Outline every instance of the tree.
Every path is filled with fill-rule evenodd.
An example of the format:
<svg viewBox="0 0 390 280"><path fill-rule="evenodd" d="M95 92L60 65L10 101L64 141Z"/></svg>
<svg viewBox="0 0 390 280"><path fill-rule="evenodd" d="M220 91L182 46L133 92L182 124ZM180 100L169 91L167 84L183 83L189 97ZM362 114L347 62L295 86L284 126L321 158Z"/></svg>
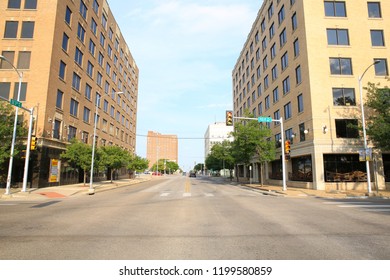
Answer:
<svg viewBox="0 0 390 280"><path fill-rule="evenodd" d="M275 158L275 146L274 142L270 140L272 133L270 129L266 125L260 124L254 120L250 120L246 121L235 121L235 128L232 134L234 136L234 140L232 144L232 155L234 158L236 163L242 163L248 166L253 158L257 158L261 165L261 182L263 185L263 167L265 163L270 161ZM252 116L246 112L245 116L249 118Z"/></svg>
<svg viewBox="0 0 390 280"><path fill-rule="evenodd" d="M382 88L378 88L374 83L369 83L367 87L367 97L366 106L370 112L369 112L367 120L367 133L372 141L376 147L385 151L390 151L390 90L388 87Z"/></svg>
<svg viewBox="0 0 390 280"><path fill-rule="evenodd" d="M147 168L149 164L149 160L146 159L136 155L136 156L132 158L130 162L128 163L127 168L134 171L138 172L142 172Z"/></svg>
<svg viewBox="0 0 390 280"><path fill-rule="evenodd" d="M0 169L10 156L10 151L12 142L12 138L15 116L15 111L13 106L6 102L0 101L0 144L1 142L0 149ZM25 123L23 122L18 122L17 128L17 132L16 136L18 140L21 137L27 137L27 129ZM14 155L17 155L23 148L23 143L20 141L16 141L14 149ZM19 115L18 120L20 121L21 117ZM1 170L1 173L7 173Z"/></svg>
<svg viewBox="0 0 390 280"><path fill-rule="evenodd" d="M71 165L74 167L83 169L84 174L84 178L83 180L85 186L86 182L86 178L88 171L90 171L92 155L92 147L74 138L71 141L71 143L67 148L66 152L63 152L60 156L60 158L66 161Z"/></svg>
<svg viewBox="0 0 390 280"><path fill-rule="evenodd" d="M159 159L158 164L158 172L163 173L168 171L168 172L172 173L176 172L179 168L179 166L176 162L168 160L169 159ZM152 166L151 170L154 171L157 169L157 163L156 163Z"/></svg>
<svg viewBox="0 0 390 280"><path fill-rule="evenodd" d="M129 152L117 146L105 146L101 148L102 158L102 164L111 170L111 183L113 179L113 175L115 171L116 170L126 166L131 162L131 156Z"/></svg>
<svg viewBox="0 0 390 280"><path fill-rule="evenodd" d="M226 140L221 143L214 144L209 155L207 156L206 161L206 165L208 169L212 170L229 169L231 178L232 176L232 171L234 168L234 158L232 154L232 142Z"/></svg>

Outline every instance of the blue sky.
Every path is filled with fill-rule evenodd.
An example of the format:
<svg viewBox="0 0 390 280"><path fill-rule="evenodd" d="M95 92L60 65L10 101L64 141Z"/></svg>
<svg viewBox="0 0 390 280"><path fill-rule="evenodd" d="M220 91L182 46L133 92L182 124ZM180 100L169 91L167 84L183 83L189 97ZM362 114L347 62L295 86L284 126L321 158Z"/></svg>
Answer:
<svg viewBox="0 0 390 280"><path fill-rule="evenodd" d="M123 35L140 70L139 80L136 154L146 158L146 134L150 130L165 134L176 134L179 139L179 166L188 171L196 163L204 163L204 142L203 137L208 125L216 121L224 121L225 111L232 108L232 82L231 73L263 0L125 0L108 0L111 9L119 25Z"/></svg>

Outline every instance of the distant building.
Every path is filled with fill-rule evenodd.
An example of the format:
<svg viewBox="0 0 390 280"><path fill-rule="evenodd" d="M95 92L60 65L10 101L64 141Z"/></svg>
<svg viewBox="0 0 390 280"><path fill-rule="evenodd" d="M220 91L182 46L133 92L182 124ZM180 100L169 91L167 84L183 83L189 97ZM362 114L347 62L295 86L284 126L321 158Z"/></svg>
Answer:
<svg viewBox="0 0 390 280"><path fill-rule="evenodd" d="M290 157L286 159L288 186L326 190L337 189L367 189L367 171L365 161L360 161L359 153L363 148L362 130L356 127L362 123L359 78L364 75L362 82L363 88L368 82L379 84L381 88L389 86L390 34L390 0L376 1L359 0L351 1L275 0L264 0L245 42L232 72L234 116L242 117L246 109L255 116L264 116L276 119L283 118L284 126L283 132L279 123L264 123L271 128L277 148L277 154L275 160L266 165L264 178L267 183L281 185L282 173L281 145L290 145ZM375 148L370 163L370 172L373 189L390 188L390 151L381 151ZM259 163L254 157L252 161L253 179L258 181L261 175ZM248 167L241 166L238 171L239 177L246 178ZM280 143L282 133L289 142ZM367 90L362 90L364 97Z"/></svg>
<svg viewBox="0 0 390 280"><path fill-rule="evenodd" d="M226 126L225 122L217 122L209 125L204 136L205 140L205 160L211 151L211 149L214 145L218 143L222 143L225 140L233 141L233 137L229 137L229 133L233 132L233 126Z"/></svg>
<svg viewBox="0 0 390 280"><path fill-rule="evenodd" d="M25 0L0 0L0 54L13 64L23 75L20 100L25 108L35 108L35 117L33 134L37 137L37 149L31 155L29 179L33 187L80 182L79 170L60 162L60 154L65 151L71 139L75 138L89 145L93 143L95 116L97 112L96 146L115 145L134 153L136 142L136 124L138 93L138 82L139 70L112 12L106 0L53 0L47 1ZM5 61L0 61L0 96L7 100L17 98L18 76L12 67ZM24 160L18 160L14 163L12 183L22 182ZM125 169L122 176L127 176Z"/></svg>
<svg viewBox="0 0 390 280"><path fill-rule="evenodd" d="M147 155L146 157L149 161L149 169L159 160L164 159L178 163L178 140L177 135L166 135L156 132L152 131L148 131L147 140Z"/></svg>

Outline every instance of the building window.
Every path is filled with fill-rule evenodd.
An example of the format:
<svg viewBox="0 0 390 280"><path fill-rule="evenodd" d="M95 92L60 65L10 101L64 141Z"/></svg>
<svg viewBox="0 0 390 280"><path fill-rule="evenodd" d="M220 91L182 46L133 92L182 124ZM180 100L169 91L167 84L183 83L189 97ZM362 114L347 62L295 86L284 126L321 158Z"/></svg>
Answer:
<svg viewBox="0 0 390 280"><path fill-rule="evenodd" d="M96 14L98 14L99 6L98 2L99 1L95 0L93 2L93 9Z"/></svg>
<svg viewBox="0 0 390 280"><path fill-rule="evenodd" d="M66 53L68 51L68 47L69 37L66 33L63 33L62 48Z"/></svg>
<svg viewBox="0 0 390 280"><path fill-rule="evenodd" d="M19 52L17 68L20 69L30 69L31 52Z"/></svg>
<svg viewBox="0 0 390 280"><path fill-rule="evenodd" d="M272 17L274 13L274 8L273 3L271 3L268 9L268 19L269 21Z"/></svg>
<svg viewBox="0 0 390 280"><path fill-rule="evenodd" d="M275 33L275 30L274 23L272 23L269 29L269 32L270 40L274 37Z"/></svg>
<svg viewBox="0 0 390 280"><path fill-rule="evenodd" d="M98 84L101 88L102 84L103 76L102 75L99 71L97 74L97 82L96 80L97 86Z"/></svg>
<svg viewBox="0 0 390 280"><path fill-rule="evenodd" d="M260 102L258 105L258 112L259 116L261 116L263 112L263 108L262 104L264 103Z"/></svg>
<svg viewBox="0 0 390 280"><path fill-rule="evenodd" d="M294 46L294 56L297 57L298 57L300 52L299 45L299 41L300 40L296 39L293 44Z"/></svg>
<svg viewBox="0 0 390 280"><path fill-rule="evenodd" d="M279 37L280 44L280 48L281 48L286 44L287 40L286 29L284 28L280 34Z"/></svg>
<svg viewBox="0 0 390 280"><path fill-rule="evenodd" d="M336 75L352 75L352 63L350 58L330 58L330 66L331 74Z"/></svg>
<svg viewBox="0 0 390 280"><path fill-rule="evenodd" d="M324 154L323 157L324 165L325 181L329 182L351 181L347 176L341 176L341 174L346 175L353 174L357 171L365 176L366 172L366 165L364 161L359 161L359 154ZM366 177L361 179L360 180L358 176L357 181L367 181Z"/></svg>
<svg viewBox="0 0 390 280"><path fill-rule="evenodd" d="M275 43L271 46L270 50L271 60L275 58L276 54L276 44Z"/></svg>
<svg viewBox="0 0 390 280"><path fill-rule="evenodd" d="M4 38L16 38L17 36L18 25L18 21L6 21L5 26Z"/></svg>
<svg viewBox="0 0 390 280"><path fill-rule="evenodd" d="M83 1L80 1L80 8L79 10L81 15L85 20L87 17L87 7Z"/></svg>
<svg viewBox="0 0 390 280"><path fill-rule="evenodd" d="M288 54L286 51L281 58L281 61L282 71L286 69L288 66Z"/></svg>
<svg viewBox="0 0 390 280"><path fill-rule="evenodd" d="M291 141L292 144L293 140L294 136L293 138L293 132L292 128L288 128L290 129L285 130L285 134L286 138L284 139L289 140Z"/></svg>
<svg viewBox="0 0 390 280"><path fill-rule="evenodd" d="M292 175L291 173L292 178L290 178L294 181L312 182L313 181L312 168L312 159L310 155L306 156L303 156L292 158Z"/></svg>
<svg viewBox="0 0 390 280"><path fill-rule="evenodd" d="M37 7L37 0L25 0L24 9L36 9Z"/></svg>
<svg viewBox="0 0 390 280"><path fill-rule="evenodd" d="M91 100L92 87L88 84L86 84L85 91L85 98L88 98L86 99Z"/></svg>
<svg viewBox="0 0 390 280"><path fill-rule="evenodd" d="M368 2L368 14L369 18L381 18L381 9L380 2Z"/></svg>
<svg viewBox="0 0 390 280"><path fill-rule="evenodd" d="M109 104L107 100L104 100L103 107L104 112L108 113L108 106Z"/></svg>
<svg viewBox="0 0 390 280"><path fill-rule="evenodd" d="M109 38L112 42L113 38L113 31L111 27L109 29L108 35L109 33Z"/></svg>
<svg viewBox="0 0 390 280"><path fill-rule="evenodd" d="M105 37L102 32L101 34L100 32L100 43L103 48L105 47Z"/></svg>
<svg viewBox="0 0 390 280"><path fill-rule="evenodd" d="M292 117L292 113L291 102L290 102L285 105L284 106L284 114L285 120L290 119Z"/></svg>
<svg viewBox="0 0 390 280"><path fill-rule="evenodd" d="M89 123L90 121L90 109L86 107L84 107L83 120L84 122Z"/></svg>
<svg viewBox="0 0 390 280"><path fill-rule="evenodd" d="M333 102L334 106L352 106L356 105L355 94L355 90L352 88L334 88L332 89L333 97Z"/></svg>
<svg viewBox="0 0 390 280"><path fill-rule="evenodd" d="M268 89L269 85L269 81L268 76L267 74L264 78L264 90Z"/></svg>
<svg viewBox="0 0 390 280"><path fill-rule="evenodd" d="M67 7L65 15L65 22L69 25L71 25L71 20L72 12L69 7Z"/></svg>
<svg viewBox="0 0 390 280"><path fill-rule="evenodd" d="M349 45L349 38L348 29L327 29L327 35L328 45Z"/></svg>
<svg viewBox="0 0 390 280"><path fill-rule="evenodd" d="M93 78L93 73L94 65L89 61L88 60L87 70L87 74L92 78Z"/></svg>
<svg viewBox="0 0 390 280"><path fill-rule="evenodd" d="M35 22L29 21L23 21L22 24L21 38L26 38L30 39L33 38L34 32L34 30Z"/></svg>
<svg viewBox="0 0 390 280"><path fill-rule="evenodd" d="M22 82L21 87L19 99L18 98L19 83L15 83L14 86L14 92L13 99L21 101L26 101L27 88L27 84L26 82Z"/></svg>
<svg viewBox="0 0 390 280"><path fill-rule="evenodd" d="M10 89L11 83L7 82L0 82L0 97L1 97L8 100L9 98L10 93Z"/></svg>
<svg viewBox="0 0 390 280"><path fill-rule="evenodd" d="M73 117L77 117L78 113L78 108L79 102L78 102L72 98L70 102L70 115L75 116Z"/></svg>
<svg viewBox="0 0 390 280"><path fill-rule="evenodd" d="M288 75L283 81L283 93L284 95L290 92L290 79Z"/></svg>
<svg viewBox="0 0 390 280"><path fill-rule="evenodd" d="M15 52L13 51L2 51L2 55L6 58L6 60L0 59L0 69L13 69L12 65L14 64Z"/></svg>
<svg viewBox="0 0 390 280"><path fill-rule="evenodd" d="M97 31L97 25L96 21L92 18L91 20L91 24L90 26L91 30L96 37Z"/></svg>
<svg viewBox="0 0 390 280"><path fill-rule="evenodd" d="M56 104L56 108L61 109L62 109L63 99L63 92L59 90L57 90Z"/></svg>
<svg viewBox="0 0 390 280"><path fill-rule="evenodd" d="M261 83L260 83L257 88L257 93L259 98L262 94L262 90Z"/></svg>
<svg viewBox="0 0 390 280"><path fill-rule="evenodd" d="M75 91L80 91L81 79L81 77L75 73L73 73L72 85L73 89L77 90Z"/></svg>
<svg viewBox="0 0 390 280"><path fill-rule="evenodd" d="M105 30L107 29L107 18L103 13L102 18L102 25Z"/></svg>
<svg viewBox="0 0 390 280"><path fill-rule="evenodd" d="M264 37L263 41L262 39L262 50L265 51L267 47L267 37Z"/></svg>
<svg viewBox="0 0 390 280"><path fill-rule="evenodd" d="M79 48L77 47L76 46L75 55L74 61L80 66L82 66L83 54Z"/></svg>
<svg viewBox="0 0 390 280"><path fill-rule="evenodd" d="M269 95L265 97L265 110L268 110L270 107L270 96Z"/></svg>
<svg viewBox="0 0 390 280"><path fill-rule="evenodd" d="M302 81L301 72L301 68L299 65L298 68L297 66L295 70L296 78L296 83L297 85L301 83Z"/></svg>
<svg viewBox="0 0 390 280"><path fill-rule="evenodd" d="M59 69L59 76L62 80L66 80L65 79L66 65L61 59Z"/></svg>
<svg viewBox="0 0 390 280"><path fill-rule="evenodd" d="M279 91L277 86L273 91L273 103L275 103L279 101Z"/></svg>
<svg viewBox="0 0 390 280"><path fill-rule="evenodd" d="M346 10L345 1L324 1L325 15L329 17L346 17Z"/></svg>
<svg viewBox="0 0 390 280"><path fill-rule="evenodd" d="M95 56L95 52L96 46L94 42L93 43L92 39L90 39L89 46L89 52L93 55L91 56Z"/></svg>
<svg viewBox="0 0 390 280"><path fill-rule="evenodd" d="M336 128L336 137L339 138L358 138L359 135L358 130L358 121L353 119L337 119L335 120Z"/></svg>
<svg viewBox="0 0 390 280"><path fill-rule="evenodd" d="M300 94L297 96L298 112L299 113L300 113L304 111L303 95L304 94Z"/></svg>
<svg viewBox="0 0 390 280"><path fill-rule="evenodd" d="M374 61L381 61L377 64L375 64L375 75L378 76L388 76L388 72L387 59L382 59L376 58L378 59L374 59Z"/></svg>
<svg viewBox="0 0 390 280"><path fill-rule="evenodd" d="M53 138L58 139L60 139L60 135L61 121L56 119L54 121L53 134Z"/></svg>
<svg viewBox="0 0 390 280"><path fill-rule="evenodd" d="M274 112L274 118L275 120L279 120L280 118L280 111L278 110ZM279 122L275 122L275 127L278 123Z"/></svg>
<svg viewBox="0 0 390 280"><path fill-rule="evenodd" d="M79 22L78 24L78 28L77 35L80 41L84 43L85 35L85 30Z"/></svg>
<svg viewBox="0 0 390 280"><path fill-rule="evenodd" d="M89 134L88 132L84 131L82 133L82 140L81 138L82 142L84 142L86 144L88 144Z"/></svg>
<svg viewBox="0 0 390 280"><path fill-rule="evenodd" d="M263 60L263 70L265 71L267 69L268 65L268 58L266 55Z"/></svg>
<svg viewBox="0 0 390 280"><path fill-rule="evenodd" d="M69 125L68 140L69 141L74 138L76 137L77 129L76 127L70 126Z"/></svg>
<svg viewBox="0 0 390 280"><path fill-rule="evenodd" d="M278 13L278 21L279 25L284 21L285 17L285 13L284 4L280 9Z"/></svg>
<svg viewBox="0 0 390 280"><path fill-rule="evenodd" d="M99 51L98 60L98 64L101 66L103 66L104 61L104 57L102 53L100 52Z"/></svg>
<svg viewBox="0 0 390 280"><path fill-rule="evenodd" d="M8 0L8 4L7 8L10 9L20 9L21 5L21 0Z"/></svg>
<svg viewBox="0 0 390 280"><path fill-rule="evenodd" d="M292 29L295 30L298 28L297 16L295 12L291 18L292 22Z"/></svg>
<svg viewBox="0 0 390 280"><path fill-rule="evenodd" d="M274 81L278 78L278 74L277 65L275 65L272 69L272 81Z"/></svg>
<svg viewBox="0 0 390 280"><path fill-rule="evenodd" d="M371 38L372 47L373 46L385 46L384 39L383 30L370 30Z"/></svg>
<svg viewBox="0 0 390 280"><path fill-rule="evenodd" d="M305 125L306 124L302 123L300 124L299 125L299 131L300 141L302 142L306 140L305 137L306 139L305 129Z"/></svg>

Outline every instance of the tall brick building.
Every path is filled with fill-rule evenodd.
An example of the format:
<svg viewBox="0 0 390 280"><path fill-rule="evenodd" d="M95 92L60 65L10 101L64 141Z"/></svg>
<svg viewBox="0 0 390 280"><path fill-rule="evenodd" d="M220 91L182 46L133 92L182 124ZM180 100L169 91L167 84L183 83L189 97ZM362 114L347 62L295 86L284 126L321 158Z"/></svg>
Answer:
<svg viewBox="0 0 390 280"><path fill-rule="evenodd" d="M24 74L20 101L28 108L35 107L36 111L33 134L38 138L38 149L32 153L31 157L29 181L35 186L55 185L61 183L72 183L78 181L78 173L70 167L57 161L71 139L75 138L92 145L95 115L97 111L97 145L118 145L129 151L134 153L136 142L136 124L138 92L138 68L106 0L1 0L0 5L0 53ZM6 99L16 98L18 75L4 60L0 62L0 95ZM60 175L52 180L50 167L54 160L60 167ZM22 175L17 167L23 163L16 162L12 182L21 182Z"/></svg>
<svg viewBox="0 0 390 280"><path fill-rule="evenodd" d="M163 134L156 132L152 131L148 131L147 140L147 157L146 157L149 161L149 169L159 160L164 159L178 163L178 140L177 135L173 135Z"/></svg>
<svg viewBox="0 0 390 280"><path fill-rule="evenodd" d="M247 109L256 116L266 116L275 119L284 118L284 132L278 122L266 123L272 130L274 139L278 147L276 160L267 164L265 178L268 183L281 184L282 174L281 143L281 132L291 145L290 158L287 162L288 185L293 186L318 189L367 189L367 173L365 161L359 161L359 152L364 148L361 131L355 128L357 124L361 124L361 108L359 80L364 73L362 81L364 87L368 82L379 83L381 88L390 85L388 78L390 54L390 1L347 0L343 1L303 0L264 0L232 72L234 116L242 116ZM384 189L390 187L390 151L374 150L370 163L370 172L374 188ZM255 180L259 179L260 164L253 158L253 175ZM245 170L242 166L238 173L244 177Z"/></svg>

